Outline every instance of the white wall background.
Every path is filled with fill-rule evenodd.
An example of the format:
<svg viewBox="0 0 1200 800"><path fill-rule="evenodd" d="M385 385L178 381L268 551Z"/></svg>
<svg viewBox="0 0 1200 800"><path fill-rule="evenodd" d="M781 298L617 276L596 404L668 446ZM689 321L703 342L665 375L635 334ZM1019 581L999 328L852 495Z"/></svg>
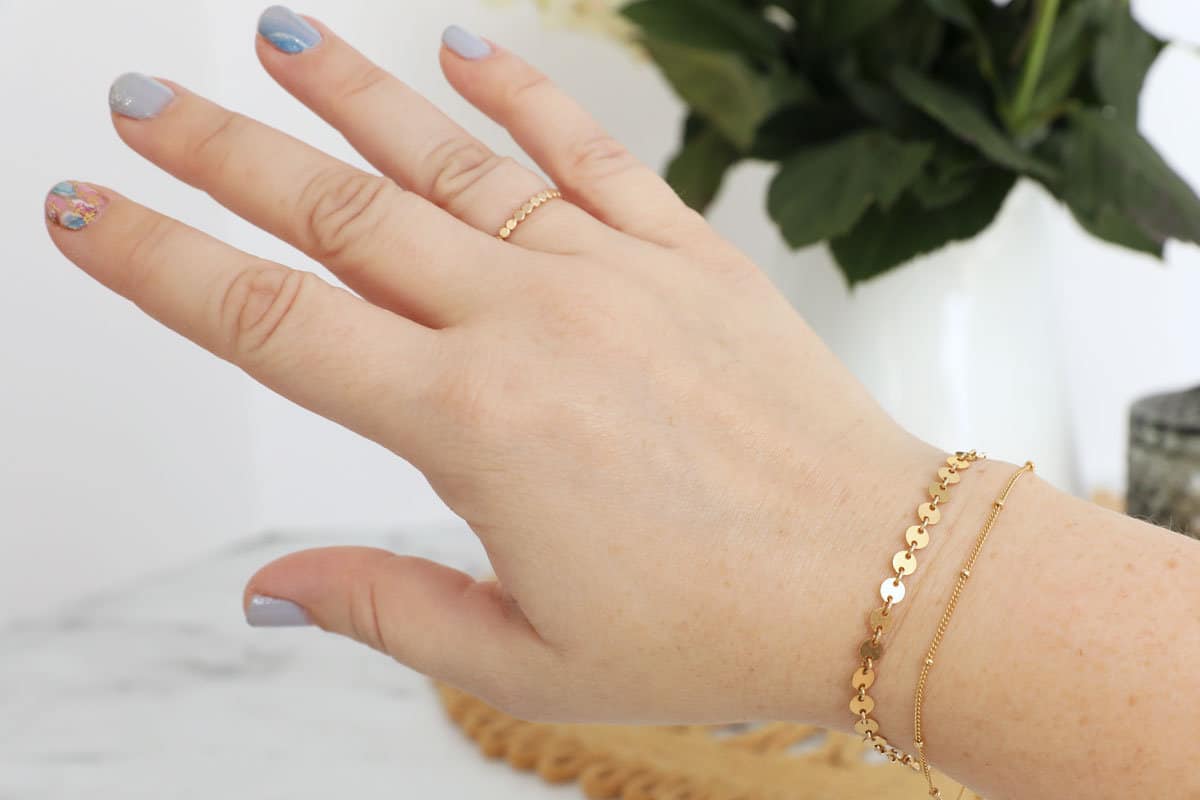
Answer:
<svg viewBox="0 0 1200 800"><path fill-rule="evenodd" d="M454 520L417 472L380 448L286 403L156 324L82 275L51 247L41 224L41 200L49 185L66 178L99 181L258 254L299 266L315 265L151 166L121 144L109 125L105 101L109 80L128 69L163 75L355 162L346 143L273 83L259 67L251 46L259 2L124 0L43 2L0 1L0 25L7 37L0 54L0 286L0 619L31 613L262 530L285 528L326 529L332 538L368 528L437 526ZM1200 251L1173 246L1166 266L1094 243L1078 232L1064 211L1045 205L1061 221L1044 245L1059 275L1076 429L1086 486L1119 488L1123 483L1124 420L1128 402L1144 392L1200 383ZM613 44L585 34L545 30L527 2L501 8L474 0L362 1L309 0L297 9L319 17L502 150L512 150L510 140L449 90L435 63L441 28L456 21L520 51L562 83L643 159L660 165L674 145L682 109L652 69ZM1144 102L1143 127L1178 169L1200 186L1200 117L1193 88L1200 84L1200 56L1180 48L1167 54L1152 73ZM733 175L712 215L717 226L775 274L822 259L783 259L775 232L761 211L769 169L749 164ZM1189 0L1148 0L1134 5L1148 26L1174 38L1200 43L1200 8Z"/></svg>

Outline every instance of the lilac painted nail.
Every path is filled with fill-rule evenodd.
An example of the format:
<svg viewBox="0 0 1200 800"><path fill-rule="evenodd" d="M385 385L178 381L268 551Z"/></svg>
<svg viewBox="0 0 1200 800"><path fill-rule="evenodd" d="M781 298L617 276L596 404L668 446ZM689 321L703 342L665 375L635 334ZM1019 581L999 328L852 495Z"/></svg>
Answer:
<svg viewBox="0 0 1200 800"><path fill-rule="evenodd" d="M255 627L278 627L307 626L312 624L306 611L300 606L293 602L288 600L260 595L253 595L245 612L246 620L249 625Z"/></svg>
<svg viewBox="0 0 1200 800"><path fill-rule="evenodd" d="M486 41L467 30L457 25L451 25L445 29L441 38L444 45L459 56L469 60L478 60L492 54L492 47Z"/></svg>
<svg viewBox="0 0 1200 800"><path fill-rule="evenodd" d="M135 119L145 119L155 117L175 98L174 92L166 85L148 76L138 73L125 73L117 78L110 86L108 102L112 111L123 116Z"/></svg>

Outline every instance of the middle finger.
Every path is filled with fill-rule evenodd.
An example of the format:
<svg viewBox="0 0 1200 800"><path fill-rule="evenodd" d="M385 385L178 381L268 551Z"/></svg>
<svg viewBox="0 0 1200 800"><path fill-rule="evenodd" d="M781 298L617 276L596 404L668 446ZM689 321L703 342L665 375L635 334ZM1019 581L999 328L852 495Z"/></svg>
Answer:
<svg viewBox="0 0 1200 800"><path fill-rule="evenodd" d="M354 148L380 171L482 231L494 235L512 212L548 186L545 179L510 158L497 155L415 90L377 66L326 27L277 6L264 13L259 22L258 54L266 70L286 89L342 133ZM561 199L542 206L517 228L510 241L521 246L553 253L577 253L610 229L581 209ZM303 41L287 39L281 44L272 34L281 27L305 33Z"/></svg>

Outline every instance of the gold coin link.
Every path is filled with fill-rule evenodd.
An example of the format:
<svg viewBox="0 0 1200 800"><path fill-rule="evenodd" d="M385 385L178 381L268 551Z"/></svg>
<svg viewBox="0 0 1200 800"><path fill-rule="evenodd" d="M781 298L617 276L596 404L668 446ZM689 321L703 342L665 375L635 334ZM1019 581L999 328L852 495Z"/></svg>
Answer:
<svg viewBox="0 0 1200 800"><path fill-rule="evenodd" d="M970 553L958 575L955 585L922 665L914 696L914 741L918 750L918 770L923 773L928 784L930 797L941 798L941 791L933 785L931 769L926 756L926 743L924 734L922 714L928 676L935 662L935 655L942 641L965 584L970 577L977 558L1005 503L1017 480L1026 472L1031 472L1035 469L1032 461L1026 461L1024 465L1014 472L993 504Z"/></svg>
<svg viewBox="0 0 1200 800"><path fill-rule="evenodd" d="M537 208L546 203L561 196L561 192L556 189L548 189L534 195L527 201L515 210L507 221L501 226L496 235L500 240L507 240L518 225Z"/></svg>
<svg viewBox="0 0 1200 800"><path fill-rule="evenodd" d="M892 761L919 772L923 769L920 760L891 745L879 732L878 722L870 716L875 707L875 701L867 693L876 680L875 666L883 653L882 635L890 629L894 618L892 608L905 598L903 578L914 573L918 564L914 552L929 545L929 528L941 520L940 506L948 502L952 487L961 480L960 472L968 469L973 462L986 457L973 450L958 451L948 457L937 471L937 480L927 487L928 500L918 506L916 512L917 524L909 525L904 534L906 549L897 551L892 558L892 575L880 585L880 594L884 603L870 612L867 619L869 636L859 647L859 663L852 677L851 686L855 691L849 703L850 712L857 718L854 727L874 749Z"/></svg>

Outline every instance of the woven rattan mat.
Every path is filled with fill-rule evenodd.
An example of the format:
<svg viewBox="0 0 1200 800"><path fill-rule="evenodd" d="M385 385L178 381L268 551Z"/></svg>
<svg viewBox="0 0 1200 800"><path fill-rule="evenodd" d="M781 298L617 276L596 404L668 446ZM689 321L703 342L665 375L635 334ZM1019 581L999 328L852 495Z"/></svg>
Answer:
<svg viewBox="0 0 1200 800"><path fill-rule="evenodd" d="M577 781L588 798L620 798L624 800L905 800L928 800L928 788L921 774L883 760L856 736L793 723L767 723L749 726L684 726L662 727L533 723L516 719L461 691L439 684L436 688L451 719L491 758L502 758L517 769L534 771L550 783ZM935 783L947 800L955 799L962 785L935 771ZM963 800L978 800L969 789L962 793Z"/></svg>

